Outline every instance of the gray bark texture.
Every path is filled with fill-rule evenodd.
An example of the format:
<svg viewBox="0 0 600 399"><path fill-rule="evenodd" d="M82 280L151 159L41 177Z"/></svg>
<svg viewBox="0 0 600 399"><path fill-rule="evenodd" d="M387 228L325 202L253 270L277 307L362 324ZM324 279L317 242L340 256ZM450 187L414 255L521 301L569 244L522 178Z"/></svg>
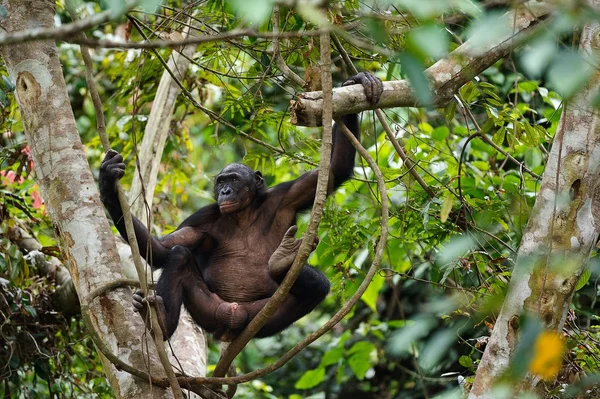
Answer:
<svg viewBox="0 0 600 399"><path fill-rule="evenodd" d="M16 88L16 95L26 136L36 166L36 177L52 221L58 233L66 265L71 273L80 300L87 303L90 292L107 283L124 277L114 242L114 238L105 215L79 136L54 42L49 40L2 47L0 51ZM109 348L124 361L139 369L161 377L162 369L154 352L152 339L145 343L144 328L140 317L132 311L130 289L117 289L95 299L91 305L90 315L100 335ZM54 27L54 0L2 0L1 4L7 11L7 16L1 20L1 25L7 34L28 29ZM133 378L127 373L118 370L103 358L104 370L118 398L156 398L169 397L169 391Z"/></svg>
<svg viewBox="0 0 600 399"><path fill-rule="evenodd" d="M506 371L519 340L519 319L525 313L537 315L546 330L561 332L579 278L586 266L600 230L600 116L592 104L600 89L600 73L596 67L594 73L583 89L565 105L531 216L520 246L508 293L479 366L469 399L493 398L492 388L500 375ZM600 23L593 21L583 28L580 45L580 52L591 61L597 59L600 52ZM528 374L519 386L520 390L533 390L540 380L538 376ZM600 6L600 0L593 0L594 7Z"/></svg>

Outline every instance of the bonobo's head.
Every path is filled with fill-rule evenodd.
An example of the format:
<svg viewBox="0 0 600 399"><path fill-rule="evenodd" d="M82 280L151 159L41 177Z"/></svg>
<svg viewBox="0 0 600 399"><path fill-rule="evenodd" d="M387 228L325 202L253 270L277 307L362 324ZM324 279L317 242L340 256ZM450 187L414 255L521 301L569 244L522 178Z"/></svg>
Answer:
<svg viewBox="0 0 600 399"><path fill-rule="evenodd" d="M214 183L214 197L218 204L222 214L229 214L238 212L244 209L251 204L257 193L264 191L265 187L264 181L262 175L259 171L255 172L244 164L234 163L225 167L216 177Z"/></svg>

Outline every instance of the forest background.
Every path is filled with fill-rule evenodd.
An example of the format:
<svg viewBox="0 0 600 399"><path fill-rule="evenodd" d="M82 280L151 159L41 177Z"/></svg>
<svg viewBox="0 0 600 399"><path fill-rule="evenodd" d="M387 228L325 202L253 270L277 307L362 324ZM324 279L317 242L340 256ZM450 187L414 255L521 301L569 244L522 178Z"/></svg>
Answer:
<svg viewBox="0 0 600 399"><path fill-rule="evenodd" d="M327 109L333 107L333 116L361 111L363 153L357 159L354 178L327 200L317 232L321 242L308 261L327 274L333 290L321 306L278 336L249 342L237 358L237 398L351 398L512 397L594 397L599 395L598 260L595 249L600 224L600 130L597 111L599 100L600 1L333 1L329 2L217 1L90 1L4 0L0 5L2 58L0 93L0 391L5 397L135 397L148 386L96 351L100 340L123 361L162 379L153 381L153 396L169 395L159 386L174 385L151 367L161 364L139 318L130 311L130 288L138 278L126 246L103 233L109 229L92 183L107 145L123 153L129 169L123 181L134 214L151 223L154 235L167 234L196 209L212 202L212 179L227 163L240 161L262 172L269 185L290 180L319 165L323 143L327 143ZM187 322L182 322L182 339L171 344L180 361L171 362L194 377L220 373L219 344ZM373 72L387 84L377 112L370 109L359 86L332 91L322 76L323 65L337 87L357 70ZM315 233L308 214L300 219L300 233ZM191 391L209 398L213 394L192 383ZM38 100L31 100L31 82L39 88ZM65 156L64 147L83 156ZM102 143L104 127L109 141Z"/></svg>

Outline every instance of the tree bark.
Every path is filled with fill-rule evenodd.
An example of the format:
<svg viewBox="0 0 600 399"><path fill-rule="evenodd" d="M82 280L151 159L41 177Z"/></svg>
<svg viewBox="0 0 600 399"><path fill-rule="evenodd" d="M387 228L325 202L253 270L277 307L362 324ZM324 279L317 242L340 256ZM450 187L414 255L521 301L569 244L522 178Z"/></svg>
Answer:
<svg viewBox="0 0 600 399"><path fill-rule="evenodd" d="M600 228L600 116L592 104L600 88L600 73L597 69L582 91L568 102L563 111L533 210L520 246L508 293L479 366L469 399L493 398L491 390L496 380L507 368L518 342L519 333L519 318L525 313L537 315L547 330L561 332L575 288L597 240ZM580 53L596 60L600 47L600 23L593 21L583 28L580 45ZM523 390L533 389L539 381L539 376L528 374L519 388ZM593 0L594 7L600 6L600 0Z"/></svg>
<svg viewBox="0 0 600 399"><path fill-rule="evenodd" d="M47 40L2 47L1 52L11 79L15 82L17 99L27 140L36 166L36 178L59 238L65 259L81 301L87 303L90 292L109 282L123 277L119 259L114 243L114 239L104 212L79 136L54 42ZM124 361L141 370L146 370L159 377L163 371L154 353L152 340L146 344L143 340L144 328L141 319L132 311L130 290L123 288L111 291L95 300L90 306L90 316L105 343ZM7 34L33 28L49 28L54 26L54 0L2 0L1 4L7 11L7 16L2 19L1 25ZM169 391L136 379L127 373L118 370L103 358L104 370L117 398L160 398L169 396Z"/></svg>
<svg viewBox="0 0 600 399"><path fill-rule="evenodd" d="M536 27L549 13L552 9L550 5L544 2L530 1L507 13L502 18L508 29L491 43L489 47L482 51L477 44L480 38L472 38L460 46L445 58L440 60L426 70L425 74L429 80L436 108L444 106L464 84L505 56L533 33ZM366 110L397 107L411 107L420 106L409 81L401 80L384 82L384 89L380 101L374 105L367 102L363 89L358 85L337 88L333 90L333 114L334 118L347 114L359 113ZM321 91L301 93L296 100L291 100L290 115L292 124L303 126L319 126L322 120L323 102L323 95Z"/></svg>

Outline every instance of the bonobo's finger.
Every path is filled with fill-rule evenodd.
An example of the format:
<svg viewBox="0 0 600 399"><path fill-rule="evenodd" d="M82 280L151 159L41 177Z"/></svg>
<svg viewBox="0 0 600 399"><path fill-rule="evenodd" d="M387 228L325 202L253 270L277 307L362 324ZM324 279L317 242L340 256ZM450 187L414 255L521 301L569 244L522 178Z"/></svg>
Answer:
<svg viewBox="0 0 600 399"><path fill-rule="evenodd" d="M378 87L377 85L378 79L374 76L370 74L364 73L364 80L362 83L365 93L367 100L370 104L375 104L374 99L380 95L377 91Z"/></svg>
<svg viewBox="0 0 600 399"><path fill-rule="evenodd" d="M374 96L372 99L371 104L374 105L378 103L384 90L383 86L383 82L379 79L376 79L376 87L375 91Z"/></svg>
<svg viewBox="0 0 600 399"><path fill-rule="evenodd" d="M118 154L119 154L116 150L112 149L110 149L106 152L105 157L105 159L109 159L113 157Z"/></svg>
<svg viewBox="0 0 600 399"><path fill-rule="evenodd" d="M108 161L115 157L115 156L120 155L116 150L110 149L106 152L104 159L103 158L103 163Z"/></svg>
<svg viewBox="0 0 600 399"><path fill-rule="evenodd" d="M102 162L100 168L101 170L105 170L109 168L112 165L119 164L123 164L124 166L122 155L117 153L117 154L110 158L105 158Z"/></svg>
<svg viewBox="0 0 600 399"><path fill-rule="evenodd" d="M297 233L298 229L297 225L293 225L287 230L284 236L284 240L286 238L290 238L295 237L296 233Z"/></svg>
<svg viewBox="0 0 600 399"><path fill-rule="evenodd" d="M348 79L342 83L342 87L353 85L357 84L357 82L352 78L350 78Z"/></svg>

